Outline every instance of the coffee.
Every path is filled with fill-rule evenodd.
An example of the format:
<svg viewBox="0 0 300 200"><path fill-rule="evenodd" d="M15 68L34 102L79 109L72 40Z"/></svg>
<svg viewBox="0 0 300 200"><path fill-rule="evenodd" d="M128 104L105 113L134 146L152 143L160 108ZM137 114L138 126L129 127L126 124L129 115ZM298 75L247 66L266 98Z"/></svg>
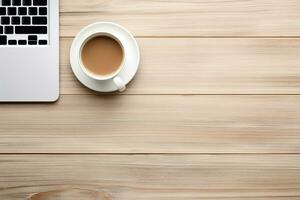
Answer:
<svg viewBox="0 0 300 200"><path fill-rule="evenodd" d="M121 66L123 59L123 50L120 44L114 39L110 37L106 36L96 36L87 41L83 47L81 53L81 59L84 66L88 71L96 75L106 76L112 74L118 70Z"/></svg>

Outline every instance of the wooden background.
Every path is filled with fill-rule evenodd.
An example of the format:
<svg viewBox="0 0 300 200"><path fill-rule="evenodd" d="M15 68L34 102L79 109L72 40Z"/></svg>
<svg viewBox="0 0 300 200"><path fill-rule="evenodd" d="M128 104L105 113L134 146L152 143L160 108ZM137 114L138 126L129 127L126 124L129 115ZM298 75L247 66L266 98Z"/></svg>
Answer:
<svg viewBox="0 0 300 200"><path fill-rule="evenodd" d="M82 0L60 0L61 23L61 97L56 104L0 104L0 200L151 200L155 199L166 200L212 200L228 199L257 200L300 200L300 0L232 0L228 1L214 0ZM84 26L96 21L113 21L125 26L135 35L140 45L142 60L138 74L125 93L106 95L97 94L83 87L75 78L70 69L68 58L70 45L76 33Z"/></svg>

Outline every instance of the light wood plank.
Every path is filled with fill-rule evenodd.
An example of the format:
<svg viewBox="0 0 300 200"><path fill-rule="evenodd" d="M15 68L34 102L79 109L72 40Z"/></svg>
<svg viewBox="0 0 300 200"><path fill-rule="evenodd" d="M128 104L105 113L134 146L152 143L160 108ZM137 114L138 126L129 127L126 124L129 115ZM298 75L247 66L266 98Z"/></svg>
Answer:
<svg viewBox="0 0 300 200"><path fill-rule="evenodd" d="M27 197L33 197L29 200L133 200L148 200L152 199L169 200L182 199L191 200L202 199L206 200L210 199L253 199L257 200L268 199L300 199L300 155L294 155L178 155L86 155L82 156L78 155L0 155L0 199L23 200Z"/></svg>
<svg viewBox="0 0 300 200"><path fill-rule="evenodd" d="M160 95L156 96L134 95L95 96L89 95L68 95L62 96L57 104L2 104L0 110L0 153L300 153L300 96L186 96L174 95L168 96Z"/></svg>
<svg viewBox="0 0 300 200"><path fill-rule="evenodd" d="M107 1L91 0L87 1L77 0L61 0L61 34L64 36L74 36L82 27L94 22L103 21L113 21L122 24L131 30L135 36L234 36L300 36L300 25L299 21L300 15L300 2L297 0L276 1L272 0L257 0L245 1L235 0L227 1L211 0L207 1L201 0L189 0L173 1L157 0L153 1L145 0L113 0Z"/></svg>
<svg viewBox="0 0 300 200"><path fill-rule="evenodd" d="M300 61L299 57L300 47L300 39L190 39L157 39L138 39L140 46L142 59L139 72L127 91L126 94L300 94ZM69 50L72 40L63 38L61 42L61 90L62 94L90 94L89 90L84 88L77 80L71 71L69 64Z"/></svg>

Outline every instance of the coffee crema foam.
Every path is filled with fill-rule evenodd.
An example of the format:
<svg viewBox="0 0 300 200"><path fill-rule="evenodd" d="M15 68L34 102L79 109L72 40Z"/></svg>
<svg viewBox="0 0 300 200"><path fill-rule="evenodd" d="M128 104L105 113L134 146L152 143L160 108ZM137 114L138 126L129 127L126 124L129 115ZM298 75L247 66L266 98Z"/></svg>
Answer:
<svg viewBox="0 0 300 200"><path fill-rule="evenodd" d="M123 59L124 55L123 50L120 44L114 39L110 37L106 36L96 36L87 41L83 47L81 53L81 59L84 66L88 71L96 75L105 76L112 74L118 70L121 66Z"/></svg>

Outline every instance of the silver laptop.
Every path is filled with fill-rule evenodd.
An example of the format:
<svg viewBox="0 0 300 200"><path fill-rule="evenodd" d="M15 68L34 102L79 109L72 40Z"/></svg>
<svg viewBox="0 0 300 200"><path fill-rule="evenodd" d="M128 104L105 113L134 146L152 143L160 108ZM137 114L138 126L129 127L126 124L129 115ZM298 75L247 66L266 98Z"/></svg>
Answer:
<svg viewBox="0 0 300 200"><path fill-rule="evenodd" d="M57 100L59 95L59 0L0 0L0 102L52 102Z"/></svg>

